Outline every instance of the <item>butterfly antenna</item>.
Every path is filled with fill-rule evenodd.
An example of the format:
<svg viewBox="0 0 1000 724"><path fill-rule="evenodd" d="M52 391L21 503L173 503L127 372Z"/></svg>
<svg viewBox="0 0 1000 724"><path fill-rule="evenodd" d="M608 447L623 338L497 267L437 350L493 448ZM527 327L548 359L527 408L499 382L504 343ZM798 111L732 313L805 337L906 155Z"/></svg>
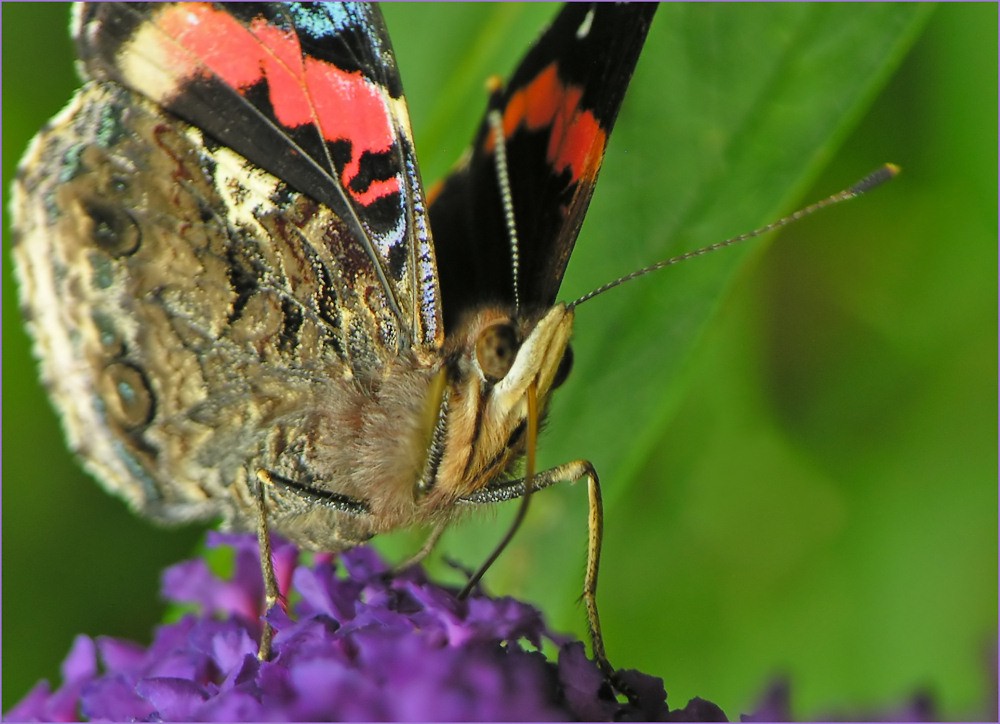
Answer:
<svg viewBox="0 0 1000 724"><path fill-rule="evenodd" d="M489 79L488 88L491 94L490 109L487 116L493 134L497 180L511 251L511 262L515 316L520 314L519 285L519 250L505 144L502 115L499 109L502 104L502 83L498 77ZM524 490L516 516L504 536L485 561L469 579L459 594L459 598L466 598L511 541L526 517L533 489L538 423L537 391L535 383L530 383L527 392L527 461L524 479Z"/></svg>
<svg viewBox="0 0 1000 724"><path fill-rule="evenodd" d="M500 110L494 107L488 113L489 122L494 136L495 164L498 186L503 209L504 218L511 250L511 267L513 283L513 292L515 315L519 314L520 310L519 289L519 248L507 161L502 116ZM493 87L492 94L494 99L499 98L500 87ZM500 82L494 78L495 84Z"/></svg>
<svg viewBox="0 0 1000 724"><path fill-rule="evenodd" d="M900 172L899 167L890 163L886 163L851 186L824 199L803 208L773 222L749 232L658 262L620 277L591 291L569 304L569 308L575 307L627 282L663 268L719 250L762 235L786 226L827 207L858 197L890 180Z"/></svg>

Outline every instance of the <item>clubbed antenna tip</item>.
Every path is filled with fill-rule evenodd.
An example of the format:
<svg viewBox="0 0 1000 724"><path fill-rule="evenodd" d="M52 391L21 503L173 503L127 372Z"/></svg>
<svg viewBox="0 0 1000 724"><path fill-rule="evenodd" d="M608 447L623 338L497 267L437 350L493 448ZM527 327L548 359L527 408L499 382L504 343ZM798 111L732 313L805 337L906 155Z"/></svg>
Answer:
<svg viewBox="0 0 1000 724"><path fill-rule="evenodd" d="M865 193L875 188L897 176L901 171L900 167L892 163L886 163L850 187L849 192L855 196Z"/></svg>

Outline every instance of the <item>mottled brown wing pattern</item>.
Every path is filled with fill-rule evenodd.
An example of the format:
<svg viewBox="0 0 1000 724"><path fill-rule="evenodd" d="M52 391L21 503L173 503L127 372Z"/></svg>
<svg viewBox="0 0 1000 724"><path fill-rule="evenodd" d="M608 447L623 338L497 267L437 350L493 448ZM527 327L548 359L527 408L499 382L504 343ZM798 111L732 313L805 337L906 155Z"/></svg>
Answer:
<svg viewBox="0 0 1000 724"><path fill-rule="evenodd" d="M320 237L312 240L316 250L351 268L363 265L376 275L380 287L363 292L391 310L391 325L383 325L373 343L388 344L394 353L414 347L437 349L443 342L437 274L405 100L388 34L376 5L361 3L94 3L80 5L73 25L82 66L88 78L124 85L196 127L216 141L330 209L340 220L340 238L351 240L346 246Z"/></svg>
<svg viewBox="0 0 1000 724"><path fill-rule="evenodd" d="M14 204L22 234L15 247L25 307L43 364L43 377L63 415L70 441L98 479L144 514L168 522L221 515L236 523L253 521L244 485L258 466L315 489L320 499L350 462L321 449L332 415L350 419L371 381L358 378L355 369L391 369L388 340L372 345L380 330L393 329L389 310L378 304L377 279L365 277L365 259L350 264L354 250L335 214L223 147L207 143L200 133L116 84L88 84L30 149L15 189ZM336 548L338 508L319 504L313 514L320 532L302 534ZM333 430L334 437L351 449L351 430ZM363 499L363 484L337 489ZM278 493L276 518L280 525L282 496ZM334 249L336 261L316 249ZM419 465L404 455L404 465Z"/></svg>

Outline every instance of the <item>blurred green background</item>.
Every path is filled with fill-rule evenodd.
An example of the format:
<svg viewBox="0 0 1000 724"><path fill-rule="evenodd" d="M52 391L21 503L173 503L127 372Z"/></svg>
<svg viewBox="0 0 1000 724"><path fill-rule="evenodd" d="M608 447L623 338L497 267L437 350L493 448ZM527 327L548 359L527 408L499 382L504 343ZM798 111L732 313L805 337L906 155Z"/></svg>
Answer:
<svg viewBox="0 0 1000 724"><path fill-rule="evenodd" d="M789 675L796 717L891 707L918 690L932 694L942 718L994 717L997 589L997 5L941 5L666 5L659 11L614 136L590 212L562 290L567 299L654 260L739 233L850 183L883 161L900 163L905 174L883 189L770 237L665 271L582 306L577 315L576 368L554 403L539 454L542 465L588 456L602 475L608 520L599 600L612 662L661 676L676 708L696 694L720 704L732 719L749 710L774 676ZM6 711L40 676L58 681L58 666L76 632L146 640L164 612L157 593L159 571L195 550L203 534L197 528L163 531L136 518L83 474L65 450L58 422L40 389L18 313L5 220L3 264L3 707ZM386 15L406 87L425 180L440 178L464 147L484 104L483 79L507 71L554 9L549 5L389 6ZM3 208L15 164L32 134L67 101L75 86L65 6L3 4ZM537 601L557 629L585 632L579 598L585 546L585 491L580 485L548 491L534 498L528 527L486 579L488 589ZM446 536L439 550L474 566L499 538L511 511L479 515ZM383 543L395 556L416 539L407 534Z"/></svg>

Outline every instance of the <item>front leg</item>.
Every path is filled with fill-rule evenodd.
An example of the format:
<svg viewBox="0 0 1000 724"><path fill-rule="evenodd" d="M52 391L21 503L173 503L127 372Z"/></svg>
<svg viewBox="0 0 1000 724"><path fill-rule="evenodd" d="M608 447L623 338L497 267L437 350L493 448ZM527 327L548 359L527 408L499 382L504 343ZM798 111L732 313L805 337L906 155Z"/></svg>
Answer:
<svg viewBox="0 0 1000 724"><path fill-rule="evenodd" d="M590 636L595 660L605 675L612 681L616 681L615 671L607 657L600 622L596 596L603 534L603 507L600 484L596 471L589 461L577 460L543 471L532 476L530 483L531 492L546 488L560 482L571 482L586 477L588 484L589 510L588 519L588 554L582 598L586 609ZM463 498L458 502L476 505L489 504L523 497L527 491L523 479L493 482L479 491Z"/></svg>
<svg viewBox="0 0 1000 724"><path fill-rule="evenodd" d="M371 515L367 504L349 497L303 485L269 470L256 469L256 484L248 484L253 498L261 569L264 584L265 600L265 611L262 621L263 625L257 657L261 662L270 659L274 631L266 616L279 602L281 598L272 556L268 515L268 499L279 488L300 498L310 505L328 507L358 519ZM345 539L342 547L346 548L364 541L352 541Z"/></svg>
<svg viewBox="0 0 1000 724"><path fill-rule="evenodd" d="M267 518L266 487L274 484L271 476L266 470L257 470L257 483L253 492L257 508L256 527L262 576L263 576L265 595L265 614L261 621L263 625L257 657L261 661L267 661L270 657L274 631L267 618L267 614L279 602L280 594L271 549L269 529Z"/></svg>
<svg viewBox="0 0 1000 724"><path fill-rule="evenodd" d="M450 519L436 524L419 550L408 558L393 567L391 574L395 575L404 571L422 562L434 549L451 522Z"/></svg>

